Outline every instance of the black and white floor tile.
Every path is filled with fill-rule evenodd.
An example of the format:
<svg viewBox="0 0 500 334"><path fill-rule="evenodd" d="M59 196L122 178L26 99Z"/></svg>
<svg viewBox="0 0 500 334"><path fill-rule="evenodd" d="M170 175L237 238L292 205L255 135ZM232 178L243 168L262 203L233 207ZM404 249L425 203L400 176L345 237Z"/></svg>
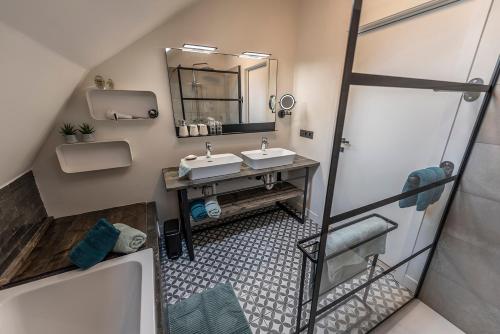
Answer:
<svg viewBox="0 0 500 334"><path fill-rule="evenodd" d="M294 333L299 291L299 274L301 255L296 246L297 241L318 231L318 226L311 222L300 224L285 212L275 208L269 212L256 216L250 215L246 218L209 229L194 235L196 260L190 262L185 249L182 258L172 261L167 258L162 244L162 273L163 293L169 305L221 283L228 282L232 285L254 333ZM364 333L411 298L411 292L403 287L389 274L372 284L366 302L353 298L316 322L316 333ZM320 305L324 305L366 281L366 275L339 287L320 300ZM382 268L377 267L376 273L381 273ZM359 298L363 296L364 290L359 293Z"/></svg>

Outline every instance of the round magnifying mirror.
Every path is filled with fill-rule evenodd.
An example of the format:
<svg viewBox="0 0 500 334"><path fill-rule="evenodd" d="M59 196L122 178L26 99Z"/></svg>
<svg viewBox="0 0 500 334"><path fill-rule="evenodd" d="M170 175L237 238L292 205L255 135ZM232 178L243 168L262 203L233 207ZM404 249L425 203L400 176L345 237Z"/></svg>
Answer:
<svg viewBox="0 0 500 334"><path fill-rule="evenodd" d="M278 116L282 118L286 116L287 115L291 115L291 111L290 110L294 108L296 102L294 97L290 94L286 94L281 97L279 102L281 109L278 114Z"/></svg>

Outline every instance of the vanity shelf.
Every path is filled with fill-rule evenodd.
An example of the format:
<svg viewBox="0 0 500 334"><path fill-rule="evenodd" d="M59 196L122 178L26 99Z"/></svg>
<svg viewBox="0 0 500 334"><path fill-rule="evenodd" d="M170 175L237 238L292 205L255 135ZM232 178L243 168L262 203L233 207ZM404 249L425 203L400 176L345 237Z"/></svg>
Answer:
<svg viewBox="0 0 500 334"><path fill-rule="evenodd" d="M87 90L86 95L90 116L96 120L111 120L105 116L108 110L112 110L122 114L138 117L134 119L119 119L119 121L136 121L151 120L147 112L152 109L158 110L157 99L155 93L151 91L117 90L105 90L93 88Z"/></svg>
<svg viewBox="0 0 500 334"><path fill-rule="evenodd" d="M318 166L319 162L297 155L292 164L256 170L242 163L239 173L230 174L195 180L191 180L178 176L178 167L170 167L162 170L167 192L177 192L179 206L180 218L190 260L195 260L194 245L192 235L192 223L196 222L190 216L190 201L197 198L188 198L188 189L199 189L204 186L209 186L219 182L246 179L255 179L271 173L276 173L276 181L272 190L266 190L264 186L246 187L216 194L221 210L221 215L218 219L210 218L196 221L197 225L214 220L229 218L236 215L261 208L277 205L300 223L304 223L306 215L307 197L309 178L309 170ZM281 202L302 196L302 206L299 215ZM301 170L305 172L287 179L282 179L282 173ZM302 189L287 181L303 179L304 185Z"/></svg>
<svg viewBox="0 0 500 334"><path fill-rule="evenodd" d="M200 224L215 220L221 219L265 207L273 205L277 202L285 201L300 196L302 196L304 191L287 182L277 184L270 190L266 190L264 187L253 189L244 190L230 194L218 196L218 201L222 212L220 218L208 218L196 221L191 218L192 223Z"/></svg>
<svg viewBox="0 0 500 334"><path fill-rule="evenodd" d="M131 166L132 162L132 155L129 143L124 140L113 140L109 141L102 141L86 143L65 144L59 145L56 149L56 153L62 170L66 173L75 173L127 167Z"/></svg>

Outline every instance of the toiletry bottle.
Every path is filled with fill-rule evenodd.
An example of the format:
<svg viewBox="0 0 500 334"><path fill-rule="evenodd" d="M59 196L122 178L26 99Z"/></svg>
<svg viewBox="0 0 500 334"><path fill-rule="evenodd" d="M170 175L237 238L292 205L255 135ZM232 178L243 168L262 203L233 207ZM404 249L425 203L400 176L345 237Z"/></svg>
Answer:
<svg viewBox="0 0 500 334"><path fill-rule="evenodd" d="M199 125L198 123L199 131L200 136L207 136L208 134L208 129L206 124L200 123Z"/></svg>
<svg viewBox="0 0 500 334"><path fill-rule="evenodd" d="M216 131L217 135L221 135L222 133L222 123L220 121L216 121Z"/></svg>
<svg viewBox="0 0 500 334"><path fill-rule="evenodd" d="M189 127L189 132L190 136L199 136L199 133L197 124L190 124Z"/></svg>
<svg viewBox="0 0 500 334"><path fill-rule="evenodd" d="M188 129L186 124L185 120L182 120L181 125L179 127L179 137L188 137L189 135Z"/></svg>
<svg viewBox="0 0 500 334"><path fill-rule="evenodd" d="M208 122L208 126L209 134L212 135L216 135L216 127L215 120L211 117L209 117L207 118Z"/></svg>

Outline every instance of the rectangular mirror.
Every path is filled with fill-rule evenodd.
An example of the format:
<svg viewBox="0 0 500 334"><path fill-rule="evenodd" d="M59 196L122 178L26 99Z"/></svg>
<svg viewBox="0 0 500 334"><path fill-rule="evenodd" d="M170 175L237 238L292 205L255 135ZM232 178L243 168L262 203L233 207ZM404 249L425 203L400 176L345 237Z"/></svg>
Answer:
<svg viewBox="0 0 500 334"><path fill-rule="evenodd" d="M193 126L198 126L198 135L215 135L237 133L274 131L275 127L278 60L268 58L254 58L218 53L205 53L189 51L182 49L171 48L166 50L167 66L176 133L178 137L186 137L186 130L181 128L186 125L188 136L192 133Z"/></svg>

